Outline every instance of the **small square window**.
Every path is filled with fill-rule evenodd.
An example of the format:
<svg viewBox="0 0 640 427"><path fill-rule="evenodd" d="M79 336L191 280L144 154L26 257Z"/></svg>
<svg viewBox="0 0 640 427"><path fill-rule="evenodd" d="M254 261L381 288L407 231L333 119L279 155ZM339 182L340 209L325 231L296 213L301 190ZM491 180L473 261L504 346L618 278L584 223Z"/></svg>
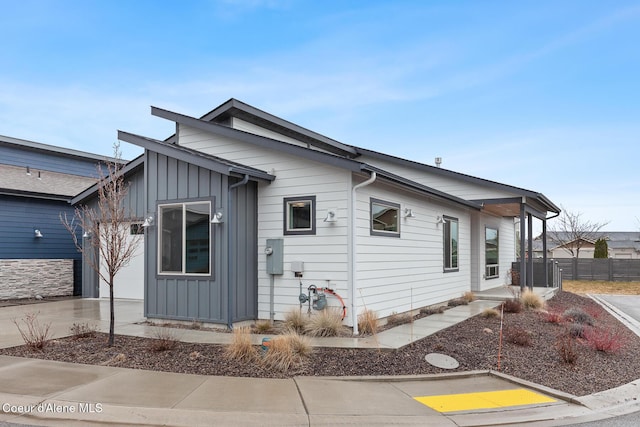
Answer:
<svg viewBox="0 0 640 427"><path fill-rule="evenodd" d="M372 198L370 200L370 234L380 236L400 237L400 228L399 215L400 205L395 203L380 200Z"/></svg>
<svg viewBox="0 0 640 427"><path fill-rule="evenodd" d="M316 228L315 223L315 196L307 196L305 197L292 197L284 199L284 235L315 235Z"/></svg>

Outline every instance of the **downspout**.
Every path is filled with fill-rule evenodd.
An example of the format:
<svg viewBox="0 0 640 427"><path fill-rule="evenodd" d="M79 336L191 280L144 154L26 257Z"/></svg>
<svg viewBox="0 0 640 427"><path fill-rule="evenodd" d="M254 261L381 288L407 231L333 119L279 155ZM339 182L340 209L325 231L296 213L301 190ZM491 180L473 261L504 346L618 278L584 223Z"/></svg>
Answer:
<svg viewBox="0 0 640 427"><path fill-rule="evenodd" d="M359 335L357 320L356 305L356 286L357 250L357 234L356 230L357 222L356 212L357 206L357 190L371 184L376 180L377 176L376 172L372 171L369 179L361 183L356 185L352 188L351 201L351 221L350 234L351 264L351 285L350 289L351 311L353 326L353 335Z"/></svg>
<svg viewBox="0 0 640 427"><path fill-rule="evenodd" d="M227 222L228 232L227 266L228 288L228 319L227 326L229 329L233 329L233 297L232 299L233 284L235 283L236 275L233 265L235 250L235 243L233 239L233 229L232 198L232 190L240 186L246 185L249 180L249 175L246 173L241 181L231 185L228 188L227 206L228 216Z"/></svg>

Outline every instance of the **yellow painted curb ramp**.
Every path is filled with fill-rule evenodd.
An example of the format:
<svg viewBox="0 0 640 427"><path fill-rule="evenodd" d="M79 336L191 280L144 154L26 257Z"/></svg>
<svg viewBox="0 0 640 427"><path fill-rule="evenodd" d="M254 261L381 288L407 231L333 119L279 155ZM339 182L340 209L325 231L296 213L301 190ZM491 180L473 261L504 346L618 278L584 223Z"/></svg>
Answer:
<svg viewBox="0 0 640 427"><path fill-rule="evenodd" d="M414 397L415 400L439 412L451 412L475 410L539 404L556 402L556 400L547 396L525 389L522 388L518 389L458 394Z"/></svg>

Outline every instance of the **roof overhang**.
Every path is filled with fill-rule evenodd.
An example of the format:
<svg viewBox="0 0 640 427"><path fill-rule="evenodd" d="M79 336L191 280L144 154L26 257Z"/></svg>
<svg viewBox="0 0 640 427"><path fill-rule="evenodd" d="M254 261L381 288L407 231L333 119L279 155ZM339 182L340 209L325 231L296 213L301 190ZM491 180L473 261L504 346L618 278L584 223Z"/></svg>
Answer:
<svg viewBox="0 0 640 427"><path fill-rule="evenodd" d="M233 98L201 117L201 120L212 122L223 122L230 117L235 117L281 134L312 145L335 154L353 158L359 155L356 149L350 145L344 144L320 134L290 122Z"/></svg>

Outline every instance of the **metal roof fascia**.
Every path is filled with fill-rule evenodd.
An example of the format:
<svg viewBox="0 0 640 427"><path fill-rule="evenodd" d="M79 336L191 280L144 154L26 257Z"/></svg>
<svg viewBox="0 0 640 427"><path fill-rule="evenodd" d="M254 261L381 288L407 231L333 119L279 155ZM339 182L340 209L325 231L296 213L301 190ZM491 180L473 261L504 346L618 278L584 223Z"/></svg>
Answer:
<svg viewBox="0 0 640 427"><path fill-rule="evenodd" d="M61 147L50 145L32 141L0 135L0 142L12 145L30 148L34 150L54 152L62 155L66 157L74 157L102 161L116 161L117 159L107 156L102 156L97 154ZM123 163L127 161L121 159L119 163Z"/></svg>
<svg viewBox="0 0 640 427"><path fill-rule="evenodd" d="M349 170L356 172L360 170L361 161L359 162L334 155L290 144L270 138L257 135L198 119L155 107L152 107L152 115L193 127L201 130L230 138L237 139L258 146L283 152L289 154L337 167Z"/></svg>
<svg viewBox="0 0 640 427"><path fill-rule="evenodd" d="M375 151L362 148L356 146L356 150L362 154L372 155L372 157L390 161L390 162L423 170L444 176L454 177L466 182L478 184L489 188L513 191L523 196L542 199L552 211L557 213L561 210L545 196L540 193L507 184L497 182L437 167L389 155Z"/></svg>
<svg viewBox="0 0 640 427"><path fill-rule="evenodd" d="M33 192L0 188L0 195L35 198L48 200L69 202L72 198L70 196L42 193Z"/></svg>
<svg viewBox="0 0 640 427"><path fill-rule="evenodd" d="M208 121L229 111L235 108L261 119L294 132L315 140L347 153L354 157L358 155L356 149L350 145L344 144L313 131L300 126L264 111L236 99L232 98L210 112L202 116L201 120Z"/></svg>
<svg viewBox="0 0 640 427"><path fill-rule="evenodd" d="M97 191L98 181L69 200L70 204L74 205L85 200ZM125 177L140 167L144 165L144 155L142 154L123 166L122 171Z"/></svg>
<svg viewBox="0 0 640 427"><path fill-rule="evenodd" d="M224 164L216 161L195 155L179 149L173 146L154 140L122 131L118 131L118 139L132 144L137 145L149 150L193 164L197 166L203 167L225 175L229 175L229 165Z"/></svg>

